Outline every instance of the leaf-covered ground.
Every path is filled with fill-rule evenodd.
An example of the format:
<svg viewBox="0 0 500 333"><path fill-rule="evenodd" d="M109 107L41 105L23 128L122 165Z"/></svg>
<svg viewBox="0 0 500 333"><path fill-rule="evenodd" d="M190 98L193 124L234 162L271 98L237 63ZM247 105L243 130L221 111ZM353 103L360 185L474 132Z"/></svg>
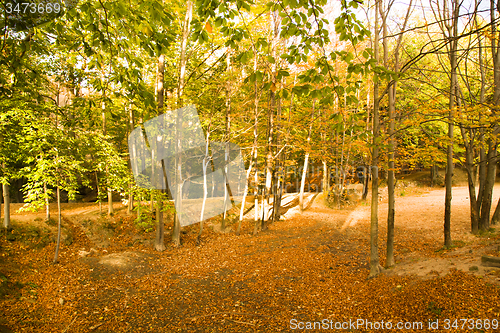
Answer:
<svg viewBox="0 0 500 333"><path fill-rule="evenodd" d="M251 221L245 221L241 235L214 232L210 222L206 224L200 245L196 245L197 226L186 227L181 248L168 247L161 254L152 249L153 233L145 234L138 231L123 209L111 219L98 217L98 206L87 204L65 204L63 240L59 264L52 264L55 245L52 241L54 227L40 220L41 214L14 214L14 233L1 236L0 263L0 332L257 332L298 331L299 324L324 320L322 325L361 320L381 323L422 322L424 330L405 328L406 332L427 330L428 321L439 319L440 331L444 331L444 319L500 319L500 278L498 270L480 266L480 254L498 255L499 235L495 230L477 237L468 234L469 222L465 188L455 188L452 226L456 247L450 250L442 250L442 189L413 193L407 189L398 193L396 221L396 266L375 279L368 279L368 257L369 205L360 205L354 210L332 210L316 202L303 215L291 209L286 215L287 219L271 225L269 229L254 236ZM384 264L386 204L382 202L380 213L380 258ZM345 331L369 331L366 323L355 328L349 326ZM460 328L446 331L474 331ZM306 331L324 331L317 327Z"/></svg>

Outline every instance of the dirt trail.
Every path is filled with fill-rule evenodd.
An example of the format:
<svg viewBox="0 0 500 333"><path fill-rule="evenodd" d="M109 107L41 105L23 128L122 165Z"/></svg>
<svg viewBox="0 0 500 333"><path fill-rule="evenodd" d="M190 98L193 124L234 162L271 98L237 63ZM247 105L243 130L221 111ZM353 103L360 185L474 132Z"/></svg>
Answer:
<svg viewBox="0 0 500 333"><path fill-rule="evenodd" d="M499 272L495 269L481 266L481 256L495 251L499 255L498 248L500 242L495 242L485 247L484 245L490 239L487 235L480 239L470 233L469 193L467 186L453 187L452 212L452 239L457 247L450 250L439 250L443 242L444 205L445 189L431 189L417 196L398 196L401 192L396 191L395 236L396 246L396 268L390 270L389 274L406 275L415 275L427 278L447 274L451 270L456 269L472 273L478 276L485 277L489 282L500 283ZM359 206L349 214L341 229L352 228L361 225L368 226L370 222L370 206ZM385 243L387 211L388 207L386 199L379 204L379 229L382 248ZM400 237L408 234L426 241L423 248L410 248L404 244ZM500 196L500 183L494 187L493 202L495 208ZM437 254L444 255L434 258L428 258Z"/></svg>

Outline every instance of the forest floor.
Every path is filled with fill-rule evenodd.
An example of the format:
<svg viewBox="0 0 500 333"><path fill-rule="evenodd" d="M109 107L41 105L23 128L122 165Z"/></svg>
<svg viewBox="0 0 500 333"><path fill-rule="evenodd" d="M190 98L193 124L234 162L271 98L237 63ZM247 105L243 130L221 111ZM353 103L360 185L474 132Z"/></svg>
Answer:
<svg viewBox="0 0 500 333"><path fill-rule="evenodd" d="M268 332L297 330L308 322L322 321L324 329L350 320L358 326L346 326L345 331L370 332L368 321L382 323L422 323L422 329L404 329L405 332L427 331L428 322L438 320L439 331L444 331L448 320L458 319L458 328L445 331L471 331L460 319L491 320L500 318L500 270L481 266L481 254L500 256L500 227L477 236L469 234L470 225L467 187L453 188L452 217L453 249L443 249L443 225L444 190L402 185L397 189L395 241L396 266L374 279L368 279L369 229L370 207L368 202L341 211L325 207L319 195L303 214L296 207L286 211L285 220L274 223L265 231L253 236L253 221L244 221L241 234L235 235L235 223L224 233L217 232L216 218L206 223L200 246L196 244L198 225L183 228L182 247L167 246L167 250L160 253L153 249L154 232L140 231L120 203L115 204L117 213L111 218L101 216L97 204L63 204L63 240L58 264L53 265L55 225L45 223L43 213L13 213L13 232L0 237L0 332ZM381 265L385 263L387 201L380 201L379 224L379 244ZM500 187L497 183L494 194L495 204L500 194ZM166 226L168 240L171 224L170 220ZM498 331L491 328L481 330L488 332ZM21 207L13 203L13 211ZM56 217L55 204L51 216Z"/></svg>

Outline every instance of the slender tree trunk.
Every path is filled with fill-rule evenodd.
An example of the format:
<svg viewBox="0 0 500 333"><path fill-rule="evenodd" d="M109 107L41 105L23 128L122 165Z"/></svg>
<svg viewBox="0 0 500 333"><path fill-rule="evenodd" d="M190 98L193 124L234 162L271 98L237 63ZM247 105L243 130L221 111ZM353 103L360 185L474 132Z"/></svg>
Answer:
<svg viewBox="0 0 500 333"><path fill-rule="evenodd" d="M479 144L480 145L479 152L479 165L478 180L479 186L477 198L477 211L481 212L481 206L483 199L484 185L486 181L486 165L487 167L486 153L484 147L485 143L484 140L484 129L482 128L480 129Z"/></svg>
<svg viewBox="0 0 500 333"><path fill-rule="evenodd" d="M370 236L370 272L369 277L376 277L381 271L378 249L378 177L379 141L378 143L379 133L379 81L375 73L374 78L373 114L373 138L372 161L371 170L372 168L372 190L371 213ZM381 0L376 0L375 15L374 51L376 65L378 65L379 59L379 14L378 14L381 4Z"/></svg>
<svg viewBox="0 0 500 333"><path fill-rule="evenodd" d="M7 184L3 184L3 188L4 214L4 228L8 230L11 229L10 216L10 195L9 190L10 192L10 186Z"/></svg>
<svg viewBox="0 0 500 333"><path fill-rule="evenodd" d="M129 181L128 188L128 197L127 214L132 214L132 213L134 209L134 180L132 176ZM128 109L128 118L129 124L128 129L130 134L134 129L134 115L132 105L132 103L130 103ZM130 158L130 155L128 159L128 163L130 170L131 173L132 171L131 156Z"/></svg>
<svg viewBox="0 0 500 333"><path fill-rule="evenodd" d="M183 106L183 93L184 89L187 59L186 55L188 39L190 32L190 26L192 18L193 8L193 2L188 0L186 13L182 29L181 51L180 58L179 78L178 89L178 105L181 109ZM175 147L176 157L175 165L176 171L176 182L177 186L175 196L176 208L182 209L182 190L183 186L182 175L182 159L181 155L182 149L182 125L183 115L179 108L176 123L176 143ZM172 240L175 246L180 246L181 243L180 236L181 227L179 215L180 211L177 211L174 221L174 226L172 236Z"/></svg>
<svg viewBox="0 0 500 333"><path fill-rule="evenodd" d="M142 210L142 194L140 193L138 193L138 197L137 200L138 198L137 213L137 218L140 222Z"/></svg>
<svg viewBox="0 0 500 333"><path fill-rule="evenodd" d="M53 263L57 263L60 245L61 235L61 222L62 218L61 213L61 206L60 193L59 182L57 185L56 193L57 197L58 213L58 229L55 254L53 261Z"/></svg>
<svg viewBox="0 0 500 333"><path fill-rule="evenodd" d="M263 214L264 218L262 221L262 228L263 230L267 229L268 220L275 214L270 215L270 209L268 208L270 203L270 197L273 196L273 201L276 199L273 192L275 179L274 180L275 171L273 154L274 146L273 147L274 139L275 113L276 105L276 98L275 91L277 87L276 73L277 69L277 65L274 61L270 76L271 86L269 92L269 104L267 116L268 120L266 154L266 166L265 201L262 206L264 210ZM276 12L272 12L269 17L270 21L271 31L270 41L272 56L276 59L276 54L279 23L278 24L279 17Z"/></svg>
<svg viewBox="0 0 500 333"><path fill-rule="evenodd" d="M283 190L284 180L284 174L283 167L285 160L283 159L284 153L282 150L278 151L280 143L279 131L277 131L274 140L274 144L276 148L277 154L281 154L281 156L276 156L275 164L273 172L273 188L272 192L273 198L273 209L272 222L279 221L280 217L280 211L282 194ZM280 124L281 122L282 112L281 97L279 97L277 103L277 123Z"/></svg>
<svg viewBox="0 0 500 333"><path fill-rule="evenodd" d="M269 216L267 207L269 204L269 200L271 193L273 173L273 147L272 147L274 131L274 109L275 99L274 92L270 91L270 100L267 117L268 117L267 145L266 148L267 152L266 157L266 172L265 195L265 199L263 205L264 213L263 211L264 218L262 221L262 229L265 230L267 229L267 221Z"/></svg>
<svg viewBox="0 0 500 333"><path fill-rule="evenodd" d="M301 213L304 209L304 192L305 182L307 174L309 158L309 153L312 130L313 120L314 120L315 106L315 100L313 100L310 125L309 127L307 140L306 147L306 151L303 169L302 172L301 184L299 196L299 206Z"/></svg>
<svg viewBox="0 0 500 333"><path fill-rule="evenodd" d="M226 106L225 121L225 134L226 138L225 149L225 176L227 176L229 171L228 165L229 157L229 144L230 136L231 114L231 98L230 83L229 80L226 84L226 98L225 102ZM224 232L226 228L226 221L228 201L228 195L229 197L227 182L228 184L228 179L223 179L227 186L224 186L224 211L222 220L221 225L221 231ZM231 68L231 63L230 52L228 52L226 60L227 64L227 71L230 72Z"/></svg>
<svg viewBox="0 0 500 333"><path fill-rule="evenodd" d="M486 156L484 148L484 135L485 131L482 126L479 130L479 163L477 175L477 182L479 185L476 202L475 212L477 220L473 222L472 231L477 233L479 226L479 217L481 206L483 194L484 185L486 178ZM484 63L483 56L483 52L482 39L481 32L478 31L478 56L481 79L480 97L479 101L481 106L485 104L486 83L487 83ZM475 20L476 28L479 28L479 24L476 15ZM479 117L479 121L481 124L482 116L480 113ZM476 0L476 7L478 4Z"/></svg>
<svg viewBox="0 0 500 333"><path fill-rule="evenodd" d="M50 221L50 210L49 197L47 191L47 184L48 183L44 182L44 194L45 198L46 216L46 220L49 221Z"/></svg>
<svg viewBox="0 0 500 333"><path fill-rule="evenodd" d="M388 96L388 110L389 126L388 134L389 138L388 153L388 169L387 173L388 195L388 206L387 229L386 260L386 267L391 267L395 265L394 254L394 228L395 206L395 199L394 192L395 188L394 161L394 147L395 143L394 136L394 122L396 83L389 87ZM380 8L380 14L382 18L383 41L384 61L384 67L389 68L388 58L389 54L387 37L388 39L387 19L388 13L383 10L381 5ZM394 70L397 71L397 63Z"/></svg>
<svg viewBox="0 0 500 333"><path fill-rule="evenodd" d="M322 161L323 168L322 183L322 191L324 198L325 202L327 199L329 190L328 177L328 169L327 162L324 158Z"/></svg>
<svg viewBox="0 0 500 333"><path fill-rule="evenodd" d="M304 209L304 194L305 182L307 174L309 158L309 153L308 151L305 155L304 165L303 167L301 179L301 183L299 197L299 206L301 213Z"/></svg>
<svg viewBox="0 0 500 333"><path fill-rule="evenodd" d="M386 267L390 267L395 265L394 252L394 241L395 197L394 193L395 189L395 160L395 145L396 143L394 138L395 132L395 114L396 110L395 106L396 100L396 89L397 81L395 81L393 85L389 87L388 98L389 138L388 161L388 197L387 240ZM411 0L410 1L404 23L394 51L394 55L395 59L394 64L394 71L399 72L399 51L402 41L403 31L405 30L411 11L413 1ZM388 58L389 54L388 47L388 37L387 20L388 12L381 10L380 14L383 19L383 37L384 59L384 65L387 69L389 65Z"/></svg>
<svg viewBox="0 0 500 333"><path fill-rule="evenodd" d="M452 245L451 230L451 211L452 189L452 179L454 166L453 161L453 146L454 114L454 110L456 106L457 90L457 57L456 55L458 43L455 38L458 33L458 16L459 6L457 0L452 0L452 10L451 25L445 22L446 27L448 31L448 38L450 42L450 48L449 55L451 71L450 78L449 110L448 117L448 138L449 140L447 146L447 165L445 177L445 184L446 188L445 197L444 234L444 246L449 249ZM445 4L445 15L450 16L446 5Z"/></svg>
<svg viewBox="0 0 500 333"><path fill-rule="evenodd" d="M113 203L112 192L111 188L108 188L107 194L108 196L108 215L113 215L114 213Z"/></svg>
<svg viewBox="0 0 500 333"><path fill-rule="evenodd" d="M156 209L156 228L155 249L158 251L165 251L164 236L163 206L163 193L166 191L162 188L159 192L157 196ZM159 116L163 114L164 102L164 64L165 58L163 54L158 57L157 91L157 115ZM158 155L151 163L156 163L158 172L163 169L163 164ZM160 140L156 140L157 145ZM167 181L165 178L164 180L165 184ZM160 136L160 132L156 135ZM157 149L160 147L156 147Z"/></svg>
<svg viewBox="0 0 500 333"><path fill-rule="evenodd" d="M210 164L209 147L209 142L210 128L207 132L206 140L205 155L202 163L203 173L203 197L202 206L200 214L200 226L199 233L197 239L197 241L198 245L201 241L201 236L203 231L204 221L204 213L206 205L206 201L208 193L207 174L207 169L209 162Z"/></svg>
<svg viewBox="0 0 500 333"><path fill-rule="evenodd" d="M387 243L386 266L389 267L394 266L395 262L394 257L394 236L395 202L395 198L394 191L395 193L394 156L395 141L394 138L394 123L395 101L395 83L389 90L389 131L390 140L389 138L388 171L388 207L387 230Z"/></svg>
<svg viewBox="0 0 500 333"><path fill-rule="evenodd" d="M254 205L255 209L254 218L254 228L253 233L254 235L258 232L259 210L258 198L259 182L258 155L258 112L259 102L258 85L257 80L255 80L254 87L254 131L253 154L253 158L255 166L254 183ZM254 46L253 50L254 52L254 72L257 72L258 58L257 50Z"/></svg>
<svg viewBox="0 0 500 333"><path fill-rule="evenodd" d="M240 234L242 221L244 216L246 199L248 192L248 186L250 179L250 175L253 165L252 155L250 157L250 163L246 173L246 179L243 197L241 206L240 211L239 221L236 234L238 235ZM253 154L253 150L252 152L251 154Z"/></svg>
<svg viewBox="0 0 500 333"><path fill-rule="evenodd" d="M480 217L479 228L482 230L488 230L490 225L490 216L493 194L493 189L496 177L497 151L498 142L497 138L500 131L500 127L498 123L494 123L492 136L487 140L488 146L488 152L486 156L486 163L483 162L483 168L485 169L484 184L481 192ZM491 109L493 117L498 117L500 110L500 43L498 43L499 32L497 31L498 5L495 1L490 1L491 37L491 50L493 62L493 76L494 80L493 99L493 106ZM480 180L482 175L480 173Z"/></svg>
<svg viewBox="0 0 500 333"><path fill-rule="evenodd" d="M465 153L466 157L465 167L468 175L468 185L470 206L471 228L471 232L475 234L478 232L479 220L479 213L477 209L477 203L475 186L474 181L474 168L473 147L473 139L469 140L467 135L466 130L461 123L460 128L466 151Z"/></svg>
<svg viewBox="0 0 500 333"><path fill-rule="evenodd" d="M112 195L112 191L110 187L108 185L107 189L108 205L108 216L110 216L114 213ZM104 100L102 103L102 124L103 134L106 135L106 106ZM109 174L108 165L106 165L105 168L106 177L108 178L106 182L109 182ZM105 97L105 93L104 96L102 97Z"/></svg>
<svg viewBox="0 0 500 333"><path fill-rule="evenodd" d="M99 180L98 175L96 170L95 175L96 181L97 197L99 204L99 211L100 217L102 214L102 207L101 192L99 184Z"/></svg>
<svg viewBox="0 0 500 333"><path fill-rule="evenodd" d="M154 198L154 193L152 190L150 193L149 199L150 203L149 208L150 206L150 212L151 214L155 213Z"/></svg>
<svg viewBox="0 0 500 333"><path fill-rule="evenodd" d="M490 217L493 195L493 189L495 181L496 171L497 155L496 146L497 144L493 138L488 140L489 147L487 157L488 163L486 171L486 180L484 184L483 201L481 205L480 218L479 226L481 230L485 231L489 229L490 225Z"/></svg>

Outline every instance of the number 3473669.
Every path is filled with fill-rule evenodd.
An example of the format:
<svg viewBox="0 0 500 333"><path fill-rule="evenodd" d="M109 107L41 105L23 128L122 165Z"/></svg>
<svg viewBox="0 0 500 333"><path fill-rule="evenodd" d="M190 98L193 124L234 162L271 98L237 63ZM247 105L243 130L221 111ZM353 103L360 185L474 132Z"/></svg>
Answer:
<svg viewBox="0 0 500 333"><path fill-rule="evenodd" d="M57 2L36 3L32 2L7 2L5 5L5 9L6 13L11 14L28 14L26 13L35 14L49 14L53 13L57 14L61 12L61 4Z"/></svg>

